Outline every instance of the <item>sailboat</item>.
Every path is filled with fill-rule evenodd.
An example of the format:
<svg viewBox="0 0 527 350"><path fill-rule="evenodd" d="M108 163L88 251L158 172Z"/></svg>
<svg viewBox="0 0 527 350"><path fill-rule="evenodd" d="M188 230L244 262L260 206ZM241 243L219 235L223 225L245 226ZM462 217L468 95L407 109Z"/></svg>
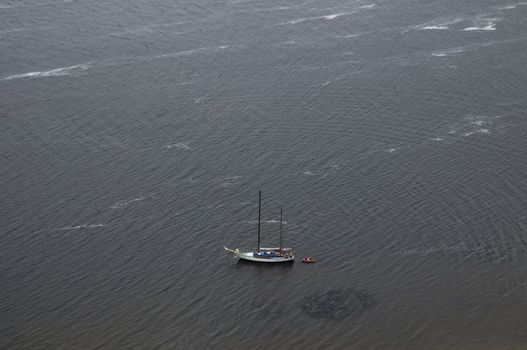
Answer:
<svg viewBox="0 0 527 350"><path fill-rule="evenodd" d="M234 253L235 257L245 260L256 262L274 263L283 262L290 262L294 261L294 256L292 248L283 248L283 239L282 232L283 234L282 205L280 208L280 242L279 247L261 247L260 244L261 218L261 191L259 191L258 221L258 238L256 251L242 251L239 249L235 249L235 250L224 247L225 250Z"/></svg>

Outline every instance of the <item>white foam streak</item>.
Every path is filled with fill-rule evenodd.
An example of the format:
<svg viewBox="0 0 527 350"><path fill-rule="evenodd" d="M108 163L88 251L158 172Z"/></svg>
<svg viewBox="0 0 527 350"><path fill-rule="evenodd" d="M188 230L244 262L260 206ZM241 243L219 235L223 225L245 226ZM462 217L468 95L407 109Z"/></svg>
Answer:
<svg viewBox="0 0 527 350"><path fill-rule="evenodd" d="M185 56L189 56L201 51L207 50L209 48L203 47L195 49L182 51L171 53L164 54L156 56L156 58L167 58Z"/></svg>
<svg viewBox="0 0 527 350"><path fill-rule="evenodd" d="M57 230L65 231L74 230L85 229L98 228L106 226L103 224L82 224L84 225L70 226L62 227Z"/></svg>
<svg viewBox="0 0 527 350"><path fill-rule="evenodd" d="M495 25L496 24L489 24L489 25L482 27L469 27L462 29L465 31L492 31L496 30Z"/></svg>
<svg viewBox="0 0 527 350"><path fill-rule="evenodd" d="M431 54L432 56L437 57L447 57L454 56L464 51L460 48L455 48L457 49L452 49L438 52L432 53Z"/></svg>
<svg viewBox="0 0 527 350"><path fill-rule="evenodd" d="M449 19L441 18L429 22L417 25L413 27L414 29L423 30L450 30L450 25L458 23L465 20L464 18L455 18Z"/></svg>
<svg viewBox="0 0 527 350"><path fill-rule="evenodd" d="M449 134L458 134L464 137L469 137L476 134L490 134L491 130L488 128L493 124L493 120L499 119L499 116L495 117L481 116L469 116L462 119L463 120L450 126Z"/></svg>
<svg viewBox="0 0 527 350"><path fill-rule="evenodd" d="M509 5L505 5L497 8L500 10L508 10L515 9L519 6L527 5L527 2L522 2L518 3Z"/></svg>
<svg viewBox="0 0 527 350"><path fill-rule="evenodd" d="M362 33L359 33L355 34L349 34L341 36L337 36L337 37L344 38L355 38L360 36L364 34Z"/></svg>
<svg viewBox="0 0 527 350"><path fill-rule="evenodd" d="M294 9L299 8L303 6L303 4L299 5L287 6L283 6L264 8L258 8L254 9L237 11L238 12L265 12L282 11Z"/></svg>
<svg viewBox="0 0 527 350"><path fill-rule="evenodd" d="M228 177L223 180L234 180L239 179L244 177L244 175L236 175L234 176Z"/></svg>
<svg viewBox="0 0 527 350"><path fill-rule="evenodd" d="M342 13L337 13L328 15L311 17L297 19L282 23L280 23L281 25L296 24L301 23L307 21L321 20L323 19L327 20L331 20L344 16L356 13L357 12L340 12Z"/></svg>
<svg viewBox="0 0 527 350"><path fill-rule="evenodd" d="M321 16L325 19L331 20L336 18L350 14L351 13L343 12L345 13L340 13L334 14L323 16Z"/></svg>
<svg viewBox="0 0 527 350"><path fill-rule="evenodd" d="M46 71L39 71L17 74L8 76L3 79L5 80L19 79L26 78L37 78L54 77L67 76L75 74L88 70L91 66L90 64L82 64L78 65L71 66L58 68Z"/></svg>
<svg viewBox="0 0 527 350"><path fill-rule="evenodd" d="M179 143L169 144L165 146L167 149L180 148L178 149L188 150L192 150L192 149L188 144L181 142L177 142Z"/></svg>
<svg viewBox="0 0 527 350"><path fill-rule="evenodd" d="M496 22L500 19L494 18L479 18L474 21L474 25L473 26L464 28L463 31L492 31L496 30Z"/></svg>
<svg viewBox="0 0 527 350"><path fill-rule="evenodd" d="M451 29L447 26L443 25L440 25L436 26L427 26L421 28L424 30L447 30Z"/></svg>

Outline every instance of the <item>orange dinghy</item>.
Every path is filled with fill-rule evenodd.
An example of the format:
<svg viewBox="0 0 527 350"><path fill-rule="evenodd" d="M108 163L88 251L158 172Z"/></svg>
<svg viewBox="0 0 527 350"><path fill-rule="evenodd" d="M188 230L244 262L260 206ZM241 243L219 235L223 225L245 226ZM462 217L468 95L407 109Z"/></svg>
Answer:
<svg viewBox="0 0 527 350"><path fill-rule="evenodd" d="M305 263L313 263L317 260L313 257L303 257L302 262Z"/></svg>

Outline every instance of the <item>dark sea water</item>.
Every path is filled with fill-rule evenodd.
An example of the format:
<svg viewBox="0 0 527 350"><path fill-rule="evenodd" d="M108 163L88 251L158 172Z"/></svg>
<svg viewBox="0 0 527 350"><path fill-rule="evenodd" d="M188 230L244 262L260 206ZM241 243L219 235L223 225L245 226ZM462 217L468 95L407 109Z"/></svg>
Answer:
<svg viewBox="0 0 527 350"><path fill-rule="evenodd" d="M527 1L397 0L347 1L342 0L0 0L0 349L466 349L527 349ZM284 204L285 242L296 249L297 263L267 266L237 262L222 247L252 249L256 244L257 193L263 191L263 240L266 245L278 244L279 204ZM316 265L301 264L300 256L317 256Z"/></svg>

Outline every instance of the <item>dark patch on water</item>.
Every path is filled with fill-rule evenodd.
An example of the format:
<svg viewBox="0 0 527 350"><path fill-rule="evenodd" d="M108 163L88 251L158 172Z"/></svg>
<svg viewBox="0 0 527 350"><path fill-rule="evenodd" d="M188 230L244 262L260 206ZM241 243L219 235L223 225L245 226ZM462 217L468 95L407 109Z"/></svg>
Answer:
<svg viewBox="0 0 527 350"><path fill-rule="evenodd" d="M343 289L345 290L334 289L316 293L306 297L302 301L302 310L313 318L322 319L343 320L352 317L357 316L374 305L374 299L370 294L363 290Z"/></svg>

